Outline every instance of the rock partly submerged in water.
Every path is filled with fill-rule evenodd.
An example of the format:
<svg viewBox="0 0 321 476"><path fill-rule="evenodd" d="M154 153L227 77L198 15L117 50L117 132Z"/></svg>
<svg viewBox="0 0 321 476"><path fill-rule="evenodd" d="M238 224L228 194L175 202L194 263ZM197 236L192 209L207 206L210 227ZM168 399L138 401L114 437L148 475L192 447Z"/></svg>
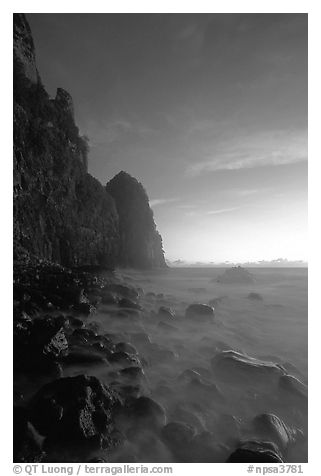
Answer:
<svg viewBox="0 0 321 476"><path fill-rule="evenodd" d="M254 301L263 301L263 298L261 294L254 292L252 292L248 294L247 299Z"/></svg>
<svg viewBox="0 0 321 476"><path fill-rule="evenodd" d="M238 267L227 268L223 274L218 277L219 278L212 280L219 283L226 284L252 284L256 281L255 280L254 276L248 271L240 266L236 266Z"/></svg>
<svg viewBox="0 0 321 476"><path fill-rule="evenodd" d="M173 321L175 317L175 312L172 308L163 306L161 306L158 311L158 317L162 319L162 320L166 320Z"/></svg>
<svg viewBox="0 0 321 476"><path fill-rule="evenodd" d="M272 362L264 361L230 350L226 351L223 351L213 357L211 361L211 365L215 376L219 379L226 382L231 383L252 385L261 384L268 386L272 384L277 384L279 377L285 374L285 370L279 365Z"/></svg>
<svg viewBox="0 0 321 476"><path fill-rule="evenodd" d="M194 303L187 307L185 314L185 317L189 319L194 320L197 322L212 322L214 319L214 309L213 307L206 304L196 303Z"/></svg>
<svg viewBox="0 0 321 476"><path fill-rule="evenodd" d="M178 461L182 462L189 461L191 448L190 448L193 438L195 435L195 429L190 425L184 422L178 421L174 421L167 424L162 430L162 438L165 443Z"/></svg>
<svg viewBox="0 0 321 476"><path fill-rule="evenodd" d="M30 414L32 423L39 432L46 437L46 445L49 449L64 448L78 448L79 452L108 445L114 428L113 415L115 409L121 405L120 397L113 391L104 385L95 377L90 377L83 375L64 378L52 382L42 387L32 400Z"/></svg>
<svg viewBox="0 0 321 476"><path fill-rule="evenodd" d="M159 431L166 423L166 413L164 408L158 403L149 397L143 396L136 399L129 400L124 407L122 407L118 413L116 421L118 427L121 431L126 432L131 428L137 428L154 430Z"/></svg>
<svg viewBox="0 0 321 476"><path fill-rule="evenodd" d="M29 420L27 411L20 407L14 407L13 414L13 461L16 463L34 463L43 461L45 454L42 449L43 438L38 433L30 422Z"/></svg>
<svg viewBox="0 0 321 476"><path fill-rule="evenodd" d="M247 431L251 433L257 438L264 441L270 441L276 445L279 450L283 453L290 445L294 444L298 435L297 431L288 427L283 420L274 414L269 413L265 413L256 416L252 421Z"/></svg>
<svg viewBox="0 0 321 476"><path fill-rule="evenodd" d="M271 443L267 442L255 441L248 441L241 444L229 457L226 462L231 463L282 463L284 462L276 447Z"/></svg>

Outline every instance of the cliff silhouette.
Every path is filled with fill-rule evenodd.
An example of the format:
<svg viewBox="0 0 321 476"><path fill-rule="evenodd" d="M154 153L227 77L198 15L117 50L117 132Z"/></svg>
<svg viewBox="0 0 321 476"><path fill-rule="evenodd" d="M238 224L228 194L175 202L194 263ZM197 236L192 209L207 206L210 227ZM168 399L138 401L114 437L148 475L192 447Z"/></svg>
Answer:
<svg viewBox="0 0 321 476"><path fill-rule="evenodd" d="M14 259L19 260L33 256L61 264L68 267L81 266L101 266L111 268L115 266L128 266L140 268L165 267L165 263L161 237L157 231L146 193L142 185L127 173L121 172L105 186L87 172L88 146L87 138L81 136L75 123L73 102L69 93L62 88L58 88L55 99L50 98L43 85L37 69L34 44L30 27L24 14L14 14L14 99L13 103L14 131L14 185L13 189Z"/></svg>

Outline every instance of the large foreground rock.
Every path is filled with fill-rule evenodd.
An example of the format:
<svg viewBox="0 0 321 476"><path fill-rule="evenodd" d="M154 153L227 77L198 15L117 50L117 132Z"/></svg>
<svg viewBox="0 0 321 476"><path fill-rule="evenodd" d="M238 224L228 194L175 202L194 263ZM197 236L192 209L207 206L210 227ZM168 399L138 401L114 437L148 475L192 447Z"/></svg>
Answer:
<svg viewBox="0 0 321 476"><path fill-rule="evenodd" d="M269 387L271 384L276 386L280 376L284 375L285 373L284 369L280 366L271 362L259 360L231 350L223 351L216 355L211 361L211 366L216 377L223 381L234 384L243 384L255 386L259 384Z"/></svg>
<svg viewBox="0 0 321 476"><path fill-rule="evenodd" d="M266 441L270 441L274 443L278 448L282 453L292 444L294 444L297 437L297 432L286 425L282 419L275 415L270 413L265 413L256 416L251 423L250 429L256 437L262 440Z"/></svg>
<svg viewBox="0 0 321 476"><path fill-rule="evenodd" d="M90 377L83 375L59 379L48 384L41 388L34 398L31 405L31 421L39 433L47 437L45 445L51 449L72 447L86 448L96 448L111 445L111 434L114 428L113 419L114 410L121 404L119 397L115 392L105 386L95 377Z"/></svg>
<svg viewBox="0 0 321 476"><path fill-rule="evenodd" d="M284 462L281 456L278 452L274 445L265 442L255 441L248 441L250 442L245 442L231 454L227 461L229 463L280 463Z"/></svg>

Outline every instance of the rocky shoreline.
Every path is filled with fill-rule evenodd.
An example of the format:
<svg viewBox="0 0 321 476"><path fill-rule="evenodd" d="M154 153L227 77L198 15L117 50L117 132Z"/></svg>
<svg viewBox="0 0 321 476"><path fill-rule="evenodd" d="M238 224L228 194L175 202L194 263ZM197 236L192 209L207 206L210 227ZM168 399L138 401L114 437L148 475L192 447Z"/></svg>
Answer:
<svg viewBox="0 0 321 476"><path fill-rule="evenodd" d="M147 330L151 324L164 336L177 335L184 326L198 326L201 338L203 326L213 325L215 315L213 306L194 303L187 308L184 316L179 316L167 306L165 296L148 293L114 272L94 273L82 270L72 270L41 260L27 264L16 264L14 271L14 462L82 462L87 461L126 462L158 461L177 462L286 462L288 450L301 443L306 436L299 427L289 427L280 417L262 411L246 428L239 418L223 413L225 402L231 398L229 385L244 384L258 392L266 392L268 387L273 386L275 393L269 408L275 408L286 395L287 412L305 412L307 404L305 386L294 377L289 376L283 366L257 360L230 350L218 351L209 362L211 371L194 367L184 371L173 380L171 389L166 381L153 392L147 375L160 365L174 366L179 357L172 349L163 347L152 341ZM198 415L214 408L218 415L211 429ZM98 314L105 316L107 323L113 323L108 333L95 318ZM174 414L166 403L168 396L173 400L177 400ZM257 396L249 397L249 404L257 405ZM233 402L241 408L242 402ZM144 456L139 452L144 448Z"/></svg>

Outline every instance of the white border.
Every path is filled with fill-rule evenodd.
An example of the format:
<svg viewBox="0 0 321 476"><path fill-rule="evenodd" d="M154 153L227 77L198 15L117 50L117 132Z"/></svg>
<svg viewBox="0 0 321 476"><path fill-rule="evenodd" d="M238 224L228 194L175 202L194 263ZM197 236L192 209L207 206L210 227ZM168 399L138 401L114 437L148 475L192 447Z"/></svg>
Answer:
<svg viewBox="0 0 321 476"><path fill-rule="evenodd" d="M12 474L12 339L12 204L12 16L12 12L81 13L145 12L242 13L260 12L265 13L289 13L293 12L309 13L309 269L309 392L310 396L309 415L309 464L304 466L304 474L318 474L317 466L320 453L319 401L321 389L319 385L320 379L320 359L318 352L320 347L321 327L320 299L321 287L320 271L321 267L320 253L321 241L320 226L321 218L320 209L321 205L320 194L320 135L320 92L321 82L320 71L321 19L319 1L287 1L275 0L255 2L246 0L217 2L200 0L193 2L179 1L143 2L136 0L111 2L93 1L80 3L60 0L51 3L42 1L27 1L1 2L1 13L0 43L1 51L1 90L2 94L1 115L1 184L0 188L1 220L2 227L1 238L1 331L0 347L1 351L1 373L2 387L1 391L2 455L0 462L1 474ZM240 464L228 465L223 464L181 465L174 464L174 474L193 474L200 471L204 474L246 474L246 466Z"/></svg>

